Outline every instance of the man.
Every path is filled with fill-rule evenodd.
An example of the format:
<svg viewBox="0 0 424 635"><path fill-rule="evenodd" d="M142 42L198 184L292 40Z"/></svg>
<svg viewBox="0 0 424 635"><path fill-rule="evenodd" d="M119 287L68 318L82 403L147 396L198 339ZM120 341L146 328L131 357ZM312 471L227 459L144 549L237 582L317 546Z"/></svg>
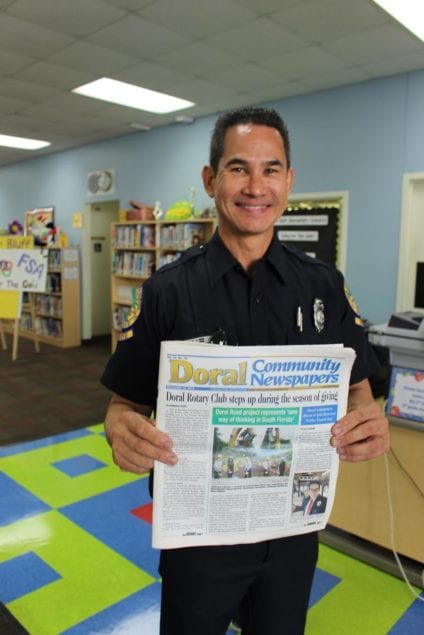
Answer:
<svg viewBox="0 0 424 635"><path fill-rule="evenodd" d="M332 442L342 460L356 461L374 458L388 450L388 424L372 397L367 378L374 368L360 319L346 300L341 273L291 247L280 244L274 235L274 224L286 207L294 176L290 161L290 147L287 129L275 110L249 108L225 114L218 119L211 141L210 164L203 168L202 176L206 191L215 201L219 218L219 230L205 247L194 246L176 262L158 271L143 287L143 303L138 317L122 339L103 376L103 383L114 392L107 414L105 428L115 461L121 469L140 474L152 468L155 459L172 467L179 460L172 448L172 439L157 429L149 416L156 402L160 341L181 340L207 336L231 345L264 345L334 343L341 342L356 349L357 357L352 371L348 413L332 427ZM303 633L310 588L317 557L317 534L308 534L252 544L162 550L159 569L162 579L161 635L223 634L238 607L244 633L248 635L280 635L282 613L286 632L294 635ZM297 318L300 308L303 316L301 327Z"/></svg>
<svg viewBox="0 0 424 635"><path fill-rule="evenodd" d="M319 480L314 480L309 483L309 495L303 499L301 506L295 506L293 511L302 511L305 516L306 516L324 513L326 509L327 498L320 494L321 485Z"/></svg>

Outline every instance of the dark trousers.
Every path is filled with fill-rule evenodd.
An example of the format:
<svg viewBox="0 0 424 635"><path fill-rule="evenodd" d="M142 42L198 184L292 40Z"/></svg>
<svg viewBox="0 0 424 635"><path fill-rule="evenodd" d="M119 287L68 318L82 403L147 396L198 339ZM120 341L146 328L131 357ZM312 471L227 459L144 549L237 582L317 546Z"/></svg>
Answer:
<svg viewBox="0 0 424 635"><path fill-rule="evenodd" d="M313 533L246 545L189 548L165 550L161 553L159 571L162 577L161 635L224 635L231 620L236 614L241 622L243 635L303 635L309 595L318 554L317 532Z"/></svg>

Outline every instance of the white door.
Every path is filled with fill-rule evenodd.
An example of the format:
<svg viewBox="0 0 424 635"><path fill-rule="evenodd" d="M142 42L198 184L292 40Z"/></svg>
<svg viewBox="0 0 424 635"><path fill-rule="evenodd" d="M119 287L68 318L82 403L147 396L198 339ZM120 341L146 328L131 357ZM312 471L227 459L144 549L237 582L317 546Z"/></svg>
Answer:
<svg viewBox="0 0 424 635"><path fill-rule="evenodd" d="M111 272L110 249L110 224L118 219L119 201L108 201L94 204L88 204L85 209L84 220L83 255L82 261L83 279L83 339L90 339L94 336L111 334Z"/></svg>

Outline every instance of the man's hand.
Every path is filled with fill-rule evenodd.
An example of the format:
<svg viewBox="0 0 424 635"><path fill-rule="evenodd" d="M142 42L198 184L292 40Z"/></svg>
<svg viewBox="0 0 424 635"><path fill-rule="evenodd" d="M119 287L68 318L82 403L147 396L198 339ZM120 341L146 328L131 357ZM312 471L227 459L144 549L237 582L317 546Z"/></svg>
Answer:
<svg viewBox="0 0 424 635"><path fill-rule="evenodd" d="M172 441L168 435L156 429L154 420L149 418L150 408L133 403L114 394L110 403L106 417L105 428L108 441L111 446L114 462L123 470L139 474L149 471L153 466L154 460L158 460L168 465L176 465L178 456L172 451Z"/></svg>
<svg viewBox="0 0 424 635"><path fill-rule="evenodd" d="M333 426L331 443L338 451L340 459L353 462L375 458L387 452L389 448L389 430L388 421L378 404L374 401L368 381L366 380L351 386L349 396L349 412Z"/></svg>

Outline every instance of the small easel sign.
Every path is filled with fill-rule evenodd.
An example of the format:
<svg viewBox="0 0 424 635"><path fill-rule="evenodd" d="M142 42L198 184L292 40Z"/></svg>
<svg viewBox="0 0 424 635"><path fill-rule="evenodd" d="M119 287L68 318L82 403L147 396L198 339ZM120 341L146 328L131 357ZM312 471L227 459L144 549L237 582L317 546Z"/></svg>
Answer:
<svg viewBox="0 0 424 635"><path fill-rule="evenodd" d="M39 352L39 343L35 328L35 292L45 292L48 262L48 251L30 248L15 248L15 244L20 244L18 240L27 241L29 237L0 237L0 339L2 347L6 351L6 342L4 334L3 320L10 320L14 321L12 359L16 360L17 356L19 333L19 326L22 309L23 293L28 292L29 311L34 329L34 344L36 352Z"/></svg>

